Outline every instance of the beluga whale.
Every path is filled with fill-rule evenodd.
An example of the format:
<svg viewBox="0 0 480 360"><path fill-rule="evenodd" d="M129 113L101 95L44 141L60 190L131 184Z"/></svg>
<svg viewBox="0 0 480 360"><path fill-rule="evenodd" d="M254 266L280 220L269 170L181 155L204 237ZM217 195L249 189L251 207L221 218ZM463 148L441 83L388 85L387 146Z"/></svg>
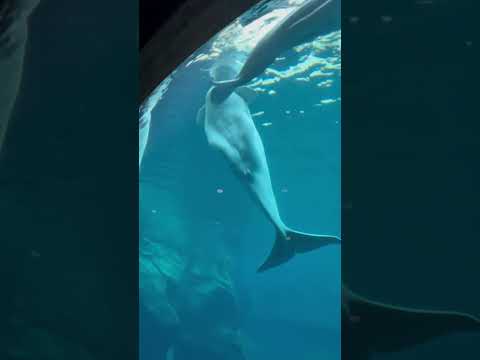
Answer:
<svg viewBox="0 0 480 360"><path fill-rule="evenodd" d="M281 218L272 186L268 164L263 143L252 118L247 101L246 88L238 88L226 99L220 103L215 103L212 99L212 93L215 87L211 87L207 92L204 106L200 109L197 115L197 123L203 125L208 144L222 153L230 165L233 171L244 185L253 199L276 229L276 235L273 247L266 261L259 267L258 272L262 272L286 262L295 256L295 254L308 252L327 245L341 243L337 236L309 234L294 230L285 225ZM237 73L231 62L227 63L218 62L211 70L211 76L215 80L230 78Z"/></svg>
<svg viewBox="0 0 480 360"><path fill-rule="evenodd" d="M315 37L328 34L332 32L340 29L341 22L340 13L340 0L308 0L294 10L271 29L256 45L249 55L238 75L233 78L212 81L216 86L211 93L212 100L216 103L220 103L225 99L233 92L235 88L245 85L253 79L263 73L267 66L273 63L278 56L296 46L314 39Z"/></svg>

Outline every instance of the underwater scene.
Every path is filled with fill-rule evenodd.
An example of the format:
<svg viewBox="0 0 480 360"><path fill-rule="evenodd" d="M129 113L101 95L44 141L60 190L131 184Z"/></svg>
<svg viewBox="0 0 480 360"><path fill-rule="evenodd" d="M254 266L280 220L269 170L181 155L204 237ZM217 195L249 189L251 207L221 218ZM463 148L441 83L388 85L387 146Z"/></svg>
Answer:
<svg viewBox="0 0 480 360"><path fill-rule="evenodd" d="M140 193L140 356L142 360L158 359L181 360L340 359L341 295L340 249L341 177L340 51L341 33L339 29L312 38L283 52L257 76L234 89L226 100L214 100L211 84L235 78L259 43L307 2L285 0L264 2L239 18L193 54L166 79L140 107L139 189Z"/></svg>

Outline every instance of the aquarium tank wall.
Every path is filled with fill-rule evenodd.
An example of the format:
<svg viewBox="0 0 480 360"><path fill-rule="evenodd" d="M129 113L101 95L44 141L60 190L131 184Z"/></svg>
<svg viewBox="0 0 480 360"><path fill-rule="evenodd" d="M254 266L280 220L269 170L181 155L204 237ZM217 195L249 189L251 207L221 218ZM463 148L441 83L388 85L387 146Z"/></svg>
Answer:
<svg viewBox="0 0 480 360"><path fill-rule="evenodd" d="M215 80L223 80L238 73L257 44L290 14L305 5L306 1L284 0L265 2L245 13L194 53L155 89L139 109L140 273L140 356L142 360L159 359L191 360L340 359L340 246L327 246L296 255L279 265L262 272L256 272L272 250L278 232L265 209L258 205L257 176L259 171L249 159L250 150L260 154L262 169L268 168L271 187L281 218L290 228L310 234L327 234L340 237L340 172L341 116L340 112L341 30L321 35L283 52L259 75L231 95L242 107L227 108L209 106L208 93ZM251 136L256 141L246 149L240 148L238 163L221 151L215 142L219 135L229 149L235 149ZM222 121L212 137L210 122L220 117ZM243 120L255 126L240 137Z"/></svg>

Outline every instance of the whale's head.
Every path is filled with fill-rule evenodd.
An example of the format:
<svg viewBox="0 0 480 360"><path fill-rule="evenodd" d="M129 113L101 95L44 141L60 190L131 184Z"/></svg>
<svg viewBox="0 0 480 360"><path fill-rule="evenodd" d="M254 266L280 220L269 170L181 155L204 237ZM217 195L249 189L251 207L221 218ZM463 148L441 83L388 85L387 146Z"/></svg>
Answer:
<svg viewBox="0 0 480 360"><path fill-rule="evenodd" d="M210 79L215 82L225 81L234 79L237 76L238 72L236 72L234 68L227 64L215 64L210 70Z"/></svg>
<svg viewBox="0 0 480 360"><path fill-rule="evenodd" d="M210 75L210 79L214 82L218 82L231 80L236 78L240 71L246 59L246 54L236 51L232 51L221 55L215 62L210 69L209 73Z"/></svg>

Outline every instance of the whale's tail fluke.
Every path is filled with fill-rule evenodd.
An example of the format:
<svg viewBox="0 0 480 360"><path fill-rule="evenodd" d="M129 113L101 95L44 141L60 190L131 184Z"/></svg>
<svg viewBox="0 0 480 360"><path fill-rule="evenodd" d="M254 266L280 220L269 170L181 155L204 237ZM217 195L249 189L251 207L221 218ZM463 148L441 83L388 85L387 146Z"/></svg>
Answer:
<svg viewBox="0 0 480 360"><path fill-rule="evenodd" d="M342 328L349 329L358 335L348 334L348 338L352 340L345 349L346 355L351 351L358 353L376 352L398 352L427 342L438 337L459 332L480 332L480 320L468 314L456 312L425 310L399 307L372 301L359 296L344 288L343 293L346 311L341 315L355 320L342 319Z"/></svg>
<svg viewBox="0 0 480 360"><path fill-rule="evenodd" d="M269 269L280 265L293 258L296 253L305 253L329 245L336 244L340 244L340 239L334 236L324 235L317 235L304 233L290 229L286 229L285 235L278 231L276 237L274 245L267 259L259 268L256 272L263 272Z"/></svg>

